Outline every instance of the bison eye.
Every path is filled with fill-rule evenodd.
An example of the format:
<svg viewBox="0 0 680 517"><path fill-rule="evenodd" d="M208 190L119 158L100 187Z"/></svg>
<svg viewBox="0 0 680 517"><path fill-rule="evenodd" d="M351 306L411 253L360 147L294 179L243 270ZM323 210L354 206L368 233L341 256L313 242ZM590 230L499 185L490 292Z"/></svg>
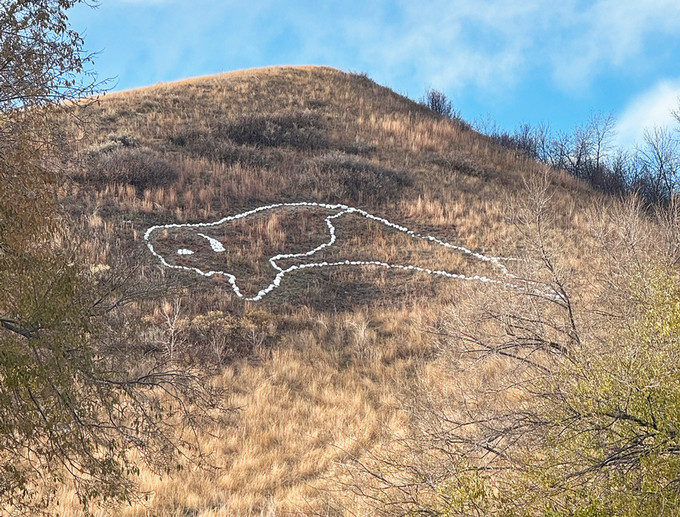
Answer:
<svg viewBox="0 0 680 517"><path fill-rule="evenodd" d="M208 240L213 251L216 252L224 252L226 251L224 247L220 241L216 239L201 233L198 233L199 236L204 238Z"/></svg>
<svg viewBox="0 0 680 517"><path fill-rule="evenodd" d="M183 249L178 249L177 252L178 255L191 255L195 252L189 249L181 248Z"/></svg>

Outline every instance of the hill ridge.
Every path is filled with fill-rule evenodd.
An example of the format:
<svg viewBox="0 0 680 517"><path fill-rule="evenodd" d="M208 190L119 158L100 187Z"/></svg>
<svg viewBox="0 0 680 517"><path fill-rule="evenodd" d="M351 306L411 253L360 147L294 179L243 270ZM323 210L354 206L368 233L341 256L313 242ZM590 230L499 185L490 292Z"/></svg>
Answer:
<svg viewBox="0 0 680 517"><path fill-rule="evenodd" d="M527 257L525 204L541 204L539 216L551 218L550 244L565 256L565 265L578 269L595 239L585 224L593 200L601 199L587 185L508 150L454 120L443 117L363 76L326 67L282 67L222 73L115 93L83 106L76 115L91 119L90 131L67 119L63 128L80 138L70 151L72 180L59 190L94 280L104 283L127 277L135 302L119 306L116 322L134 337L125 346L138 347L140 357L168 357L182 365L206 365L226 394L225 407L240 407L218 428L199 433L199 439L223 470L183 468L181 477L158 479L143 469L144 490L156 490L145 511L133 506L121 515L170 514L180 509L210 515L323 513L346 504L356 514L363 514L358 501L345 501L332 482L348 479L343 464L374 458L391 438L410 432L413 417L400 409L422 382L456 392L476 394L483 382L492 382L509 365L498 358L474 365L471 375L460 370L465 350L442 348L457 332L458 317L477 318L473 331L493 323L486 312L522 293L487 282L459 282L425 272L442 270L459 276L502 277L494 263L477 257ZM256 293L293 264L363 262L417 266L422 269L306 267L304 275L290 275L256 305L237 295L225 275L201 276L189 271L164 267L147 246L149 228L158 228L157 251L167 250L179 265L200 264L201 271L227 271L240 279L241 293ZM172 229L231 217L230 224L211 232L176 232ZM307 211L257 210L263 207L303 203ZM524 260L506 265L524 286ZM357 211L329 220L334 214L323 206L355 207ZM412 237L408 232L455 244L457 250ZM348 248L327 246L330 232ZM272 267L270 257L286 256Z"/></svg>

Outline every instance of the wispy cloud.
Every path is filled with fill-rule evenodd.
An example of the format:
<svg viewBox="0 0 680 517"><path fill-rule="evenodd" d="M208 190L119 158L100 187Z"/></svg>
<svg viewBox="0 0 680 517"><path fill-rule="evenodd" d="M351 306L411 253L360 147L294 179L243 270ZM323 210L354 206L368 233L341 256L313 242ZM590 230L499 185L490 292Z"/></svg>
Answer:
<svg viewBox="0 0 680 517"><path fill-rule="evenodd" d="M111 0L83 16L92 48L104 51L97 63L103 77L118 76L121 89L197 75L275 64L322 64L369 73L374 79L412 97L420 97L428 86L447 92L467 117L484 109L511 112L513 117L553 118L558 108L573 118L579 104L580 114L593 109L618 110L630 94L659 80L680 49L680 2L676 0L560 0L524 0L516 3L505 0L389 0L325 2L306 0L242 2L235 0ZM604 86L617 91L616 102Z"/></svg>
<svg viewBox="0 0 680 517"><path fill-rule="evenodd" d="M651 43L665 36L680 40L680 3L675 0L601 0L587 5L572 0L559 10L559 18L554 19L554 32L559 33L559 45L548 45L547 52L551 53L551 64L555 81L566 88L577 90L588 86L591 81L609 68L631 71L636 67L645 68L644 60L650 58L649 53L662 52L663 48L649 48Z"/></svg>
<svg viewBox="0 0 680 517"><path fill-rule="evenodd" d="M617 143L624 148L630 148L643 142L644 130L656 127L672 126L676 123L670 111L680 108L680 79L675 80L662 80L654 86L633 99L619 116L616 128L617 134Z"/></svg>
<svg viewBox="0 0 680 517"><path fill-rule="evenodd" d="M381 31L367 30L365 21L353 31L352 37L361 40L360 54L375 64L379 74L387 75L401 69L416 74L436 88L460 90L464 88L504 89L518 79L526 67L526 56L531 46L530 32L531 20L540 12L538 0L510 4L499 0L481 2L476 0L466 0L455 2L441 1L419 2L404 1L397 3L399 14L394 22L386 25Z"/></svg>
<svg viewBox="0 0 680 517"><path fill-rule="evenodd" d="M572 92L585 89L607 69L627 71L636 66L643 66L651 40L668 35L680 41L680 3L675 0L616 0L547 2L542 0L526 0L522 2L508 2L504 0L459 0L455 2L436 0L420 2L402 1L389 3L396 16L377 25L370 19L355 19L346 43L355 47L356 57L371 64L371 68L384 77L404 69L426 79L435 87L447 89L481 88L488 91L503 90L516 84L532 73L546 73L558 88Z"/></svg>

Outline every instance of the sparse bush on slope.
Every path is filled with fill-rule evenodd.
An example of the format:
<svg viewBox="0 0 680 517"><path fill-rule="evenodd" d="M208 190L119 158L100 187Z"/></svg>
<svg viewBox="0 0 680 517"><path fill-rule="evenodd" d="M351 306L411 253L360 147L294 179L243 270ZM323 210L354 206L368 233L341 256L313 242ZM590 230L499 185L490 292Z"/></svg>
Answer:
<svg viewBox="0 0 680 517"><path fill-rule="evenodd" d="M275 157L254 146L237 145L231 139L222 137L219 133L211 131L207 134L197 131L190 131L171 136L170 141L182 151L226 165L238 164L248 167L256 167L260 168L271 167L275 161Z"/></svg>
<svg viewBox="0 0 680 517"><path fill-rule="evenodd" d="M456 121L460 125L467 130L471 129L471 125L463 119L459 111L455 109L450 99L442 92L438 90L430 88L420 102L438 115L442 117Z"/></svg>
<svg viewBox="0 0 680 517"><path fill-rule="evenodd" d="M361 204L375 200L388 201L398 199L401 195L404 188L412 185L413 181L405 171L393 170L346 154L342 152L333 152L305 161L301 167L301 171L293 179L292 192L311 192L314 199L323 201L342 202L348 202Z"/></svg>
<svg viewBox="0 0 680 517"><path fill-rule="evenodd" d="M438 115L448 118L452 118L455 114L451 101L446 96L444 93L434 89L429 89L425 95L421 102Z"/></svg>
<svg viewBox="0 0 680 517"><path fill-rule="evenodd" d="M539 281L549 296L533 293L517 296L510 292L480 299L471 313L462 303L452 314L453 320L440 331L452 379L437 385L425 380L404 405L412 415L413 427L406 437L395 437L392 450L402 452L381 454L358 464L354 489L371 497L373 510L383 515L422 513L430 515L671 516L680 512L680 363L680 287L678 265L679 212L676 206L659 211L657 222L650 221L640 204L629 201L621 206L595 210L593 225L604 261L593 258L594 281L589 291L578 293L579 274L567 266L567 251L554 248L555 233L547 189L531 192L512 214L527 229L525 246L534 266L524 274ZM461 380L476 374L484 377L475 383ZM649 229L658 224L662 231L650 236Z"/></svg>
<svg viewBox="0 0 680 517"><path fill-rule="evenodd" d="M223 125L217 128L218 134L223 134L229 138L235 143L241 145L272 147L289 147L300 150L312 150L325 148L329 145L323 130L324 126L321 116L312 112L291 111L282 113L266 114L254 114Z"/></svg>
<svg viewBox="0 0 680 517"><path fill-rule="evenodd" d="M177 180L178 172L155 152L149 149L125 147L118 147L103 152L99 152L90 157L87 172L79 178L84 181L95 185L101 188L106 185L133 185L141 194L144 190L156 187L167 187Z"/></svg>

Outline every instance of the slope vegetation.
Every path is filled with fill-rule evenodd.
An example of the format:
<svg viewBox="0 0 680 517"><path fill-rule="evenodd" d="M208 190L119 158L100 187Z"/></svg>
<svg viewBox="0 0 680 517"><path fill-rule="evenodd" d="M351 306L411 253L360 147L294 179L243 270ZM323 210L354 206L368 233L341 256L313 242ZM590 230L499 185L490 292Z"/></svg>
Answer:
<svg viewBox="0 0 680 517"><path fill-rule="evenodd" d="M221 74L108 95L82 106L77 115L87 126L68 122L64 128L78 137L69 167L72 180L59 193L83 241L81 246L102 282L123 277L137 300L128 305L125 325L134 330L139 346L182 363L206 365L229 394L225 404L238 408L225 425L204 431L199 440L215 468L199 468L187 463L180 474L163 478L142 469L138 482L150 495L146 502L120 510L123 515L238 515L343 514L367 512L359 495L348 496L343 484L353 482L351 467L387 450L400 454L394 438L412 432L414 414L405 403L422 382L434 382L445 394L451 381L451 349L441 339L457 311L497 295L498 285L428 274L422 270L443 270L455 275L500 278L498 264L480 261L479 256L519 258L503 262L518 283L523 281L526 231L518 221L517 204L532 197L541 183L550 194L542 209L551 216L550 241L554 249L563 250L563 267L583 272L595 239L588 224L590 207L599 197L575 180L494 145L490 140L360 75L322 67L279 67ZM355 266L293 270L267 295L254 303L236 295L228 276L195 274L223 267L238 278L241 290L252 297L278 274L268 259L281 254L277 267L290 268L295 261L376 262L417 266L410 269ZM491 384L513 365L500 357L457 372L456 389L474 390ZM331 220L340 246L318 248L329 239L329 220L336 205L355 208L375 219L351 213ZM151 226L163 227L153 238L155 247L181 268L167 268L150 251L143 236ZM260 212L204 231L201 226L272 204L279 208ZM584 271L573 286L585 301L591 277ZM63 493L61 511L79 512L72 495ZM403 233L396 226L454 245L448 247ZM293 203L311 203L293 210Z"/></svg>

